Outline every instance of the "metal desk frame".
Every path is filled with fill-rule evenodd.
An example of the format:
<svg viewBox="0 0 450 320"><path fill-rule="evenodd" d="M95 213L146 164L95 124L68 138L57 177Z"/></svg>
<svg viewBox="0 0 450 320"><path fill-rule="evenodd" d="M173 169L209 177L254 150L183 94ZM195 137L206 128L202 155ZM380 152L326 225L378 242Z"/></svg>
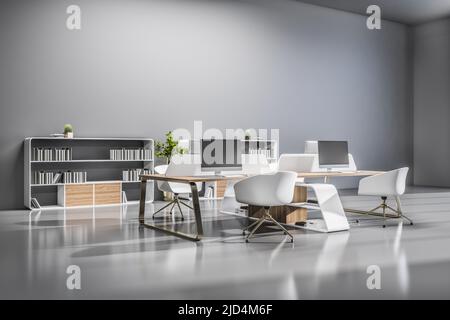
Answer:
<svg viewBox="0 0 450 320"><path fill-rule="evenodd" d="M150 174L148 175L141 175L140 192L139 219L139 225L148 228L164 232L183 239L193 241L200 241L203 236L203 229L201 213L198 194L197 183L202 182L209 182L226 180L241 179L247 177L243 175L239 176L228 177L224 176L207 176L209 175L192 177L186 176L180 177L168 176L156 174ZM147 180L162 181L189 184L191 189L192 198L196 228L196 234L188 234L168 229L151 224L145 223L145 212Z"/></svg>

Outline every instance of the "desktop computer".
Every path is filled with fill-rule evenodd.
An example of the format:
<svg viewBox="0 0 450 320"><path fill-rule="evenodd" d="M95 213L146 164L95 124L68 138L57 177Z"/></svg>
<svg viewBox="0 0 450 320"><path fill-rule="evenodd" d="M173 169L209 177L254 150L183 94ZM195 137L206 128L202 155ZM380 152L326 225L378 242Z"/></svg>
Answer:
<svg viewBox="0 0 450 320"><path fill-rule="evenodd" d="M318 141L318 152L319 168L325 168L329 171L335 168L349 168L350 163L349 162L348 144L347 141Z"/></svg>
<svg viewBox="0 0 450 320"><path fill-rule="evenodd" d="M236 139L208 139L210 140L203 139L201 142L201 172L213 172L217 175L220 175L222 171L242 171L242 161L243 145L241 141Z"/></svg>

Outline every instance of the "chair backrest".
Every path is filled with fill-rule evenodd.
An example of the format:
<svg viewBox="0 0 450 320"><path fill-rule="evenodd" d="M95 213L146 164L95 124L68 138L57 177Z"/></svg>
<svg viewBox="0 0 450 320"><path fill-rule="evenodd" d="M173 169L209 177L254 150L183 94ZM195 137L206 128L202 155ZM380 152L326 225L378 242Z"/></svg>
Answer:
<svg viewBox="0 0 450 320"><path fill-rule="evenodd" d="M315 156L314 154L281 154L278 164L278 170L281 171L307 172L311 172L313 167Z"/></svg>
<svg viewBox="0 0 450 320"><path fill-rule="evenodd" d="M155 166L154 169L155 173L163 175L165 175L166 171L167 171L168 165L157 165L159 166ZM163 185L168 183L161 181L157 181L157 186L159 190L164 191L164 187Z"/></svg>
<svg viewBox="0 0 450 320"><path fill-rule="evenodd" d="M390 171L361 179L359 183L358 194L363 195L393 196L398 196L404 194L406 186L406 180L409 169L408 167L401 168Z"/></svg>
<svg viewBox="0 0 450 320"><path fill-rule="evenodd" d="M182 155L178 154L171 157L171 160L169 164L165 173L166 176L193 176L201 174L201 166L196 155L190 154L184 154ZM170 189L175 193L190 193L192 188L187 184L169 182ZM201 189L202 185L200 182L197 186L198 191L202 190Z"/></svg>
<svg viewBox="0 0 450 320"><path fill-rule="evenodd" d="M176 154L171 157L171 160L168 166L165 174L168 176L187 176L200 175L201 171L200 163L198 162L196 157L192 154Z"/></svg>
<svg viewBox="0 0 450 320"><path fill-rule="evenodd" d="M155 166L154 169L155 173L160 174L165 174L167 170L168 165L157 165L159 166Z"/></svg>
<svg viewBox="0 0 450 320"><path fill-rule="evenodd" d="M292 202L297 174L296 172L284 171L280 171L272 174L266 174L254 176L240 181L234 185L235 194L237 202L258 206L273 206L284 205Z"/></svg>
<svg viewBox="0 0 450 320"><path fill-rule="evenodd" d="M398 195L400 195L404 194L406 186L406 182L407 176L409 169L409 167L404 167L396 170L394 171L397 171L396 188L396 191Z"/></svg>

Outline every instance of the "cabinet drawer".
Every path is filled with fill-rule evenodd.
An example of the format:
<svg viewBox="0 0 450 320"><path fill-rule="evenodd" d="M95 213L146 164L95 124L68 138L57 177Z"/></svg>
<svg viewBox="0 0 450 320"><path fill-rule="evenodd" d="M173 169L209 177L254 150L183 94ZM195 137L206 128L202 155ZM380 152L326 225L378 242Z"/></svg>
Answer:
<svg viewBox="0 0 450 320"><path fill-rule="evenodd" d="M107 183L103 184L95 184L95 205L116 204L122 203L121 202L121 184L119 183Z"/></svg>
<svg viewBox="0 0 450 320"><path fill-rule="evenodd" d="M85 184L81 185L65 185L65 203L66 207L82 206L89 205L93 205L94 196L93 189L93 185L89 184Z"/></svg>
<svg viewBox="0 0 450 320"><path fill-rule="evenodd" d="M216 196L219 198L223 198L227 187L227 181L225 180L221 181L217 181L216 184Z"/></svg>

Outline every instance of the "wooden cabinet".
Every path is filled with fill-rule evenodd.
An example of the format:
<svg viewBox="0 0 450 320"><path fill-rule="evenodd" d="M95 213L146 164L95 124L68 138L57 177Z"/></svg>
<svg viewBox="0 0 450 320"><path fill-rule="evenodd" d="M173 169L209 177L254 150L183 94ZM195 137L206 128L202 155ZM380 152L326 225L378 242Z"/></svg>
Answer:
<svg viewBox="0 0 450 320"><path fill-rule="evenodd" d="M95 193L95 205L117 204L121 202L121 183L100 183L94 185Z"/></svg>
<svg viewBox="0 0 450 320"><path fill-rule="evenodd" d="M227 181L225 180L220 180L216 182L216 197L219 198L223 198L227 187Z"/></svg>
<svg viewBox="0 0 450 320"><path fill-rule="evenodd" d="M65 203L65 207L86 206L92 206L94 203L94 190L92 184L81 184L75 185L66 185L64 193Z"/></svg>
<svg viewBox="0 0 450 320"><path fill-rule="evenodd" d="M98 183L73 184L69 184L58 186L58 205L65 207L77 207L82 206L105 205L119 204L122 203L122 199L121 195L122 189L122 183L117 181L112 182Z"/></svg>

